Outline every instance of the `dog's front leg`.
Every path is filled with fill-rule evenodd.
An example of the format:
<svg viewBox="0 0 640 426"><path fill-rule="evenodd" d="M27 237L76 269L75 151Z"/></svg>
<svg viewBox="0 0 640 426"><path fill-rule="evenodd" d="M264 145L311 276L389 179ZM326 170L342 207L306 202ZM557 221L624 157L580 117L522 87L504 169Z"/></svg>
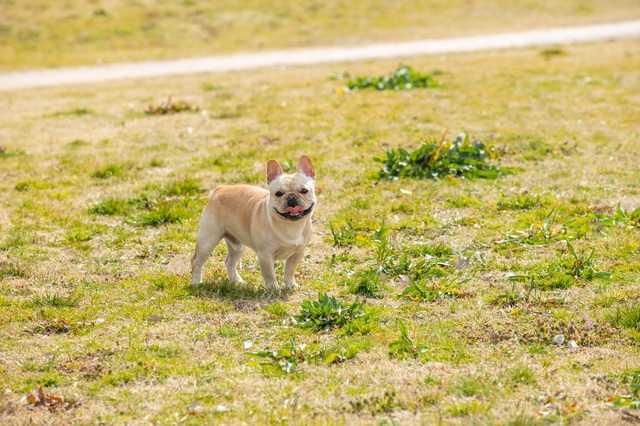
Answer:
<svg viewBox="0 0 640 426"><path fill-rule="evenodd" d="M294 288L298 287L294 276L297 266L302 259L304 255L304 247L297 251L288 258L286 259L284 269L284 285L286 289Z"/></svg>
<svg viewBox="0 0 640 426"><path fill-rule="evenodd" d="M259 253L258 252L258 256L261 272L266 285L267 289L275 290L279 290L280 288L277 282L276 277L274 266L275 259L271 254Z"/></svg>

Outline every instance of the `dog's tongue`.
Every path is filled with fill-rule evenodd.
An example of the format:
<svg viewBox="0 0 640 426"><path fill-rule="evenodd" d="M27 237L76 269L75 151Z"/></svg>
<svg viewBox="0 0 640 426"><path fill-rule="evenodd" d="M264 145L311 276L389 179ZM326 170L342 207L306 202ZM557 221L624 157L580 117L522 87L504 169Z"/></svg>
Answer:
<svg viewBox="0 0 640 426"><path fill-rule="evenodd" d="M295 214L299 214L303 213L304 209L300 206L295 206L293 207L288 207L286 208L285 213Z"/></svg>

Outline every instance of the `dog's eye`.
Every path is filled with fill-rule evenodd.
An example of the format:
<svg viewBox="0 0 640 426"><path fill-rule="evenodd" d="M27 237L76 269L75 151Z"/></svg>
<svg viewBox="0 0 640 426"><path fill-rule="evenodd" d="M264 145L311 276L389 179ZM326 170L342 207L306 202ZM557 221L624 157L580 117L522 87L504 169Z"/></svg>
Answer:
<svg viewBox="0 0 640 426"><path fill-rule="evenodd" d="M309 193L307 192L309 191L305 188L304 188L299 192L303 194Z"/></svg>
<svg viewBox="0 0 640 426"><path fill-rule="evenodd" d="M280 191L279 191L275 193L276 197L280 197L284 194Z"/></svg>

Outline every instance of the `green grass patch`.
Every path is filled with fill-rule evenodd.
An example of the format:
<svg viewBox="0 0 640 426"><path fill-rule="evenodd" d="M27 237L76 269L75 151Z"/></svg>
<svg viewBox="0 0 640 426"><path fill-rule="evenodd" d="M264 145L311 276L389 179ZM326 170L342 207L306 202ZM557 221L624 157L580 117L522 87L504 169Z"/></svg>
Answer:
<svg viewBox="0 0 640 426"><path fill-rule="evenodd" d="M368 239L359 232L350 218L346 218L344 225L335 224L333 221L329 222L329 226L332 237L332 239L326 239L331 242L336 246L346 246L360 244L368 244Z"/></svg>
<svg viewBox="0 0 640 426"><path fill-rule="evenodd" d="M605 376L608 379L613 379L620 382L628 388L628 393L621 395L615 395L608 400L611 405L619 408L640 409L640 370L635 369L621 374ZM628 416L633 419L633 415Z"/></svg>
<svg viewBox="0 0 640 426"><path fill-rule="evenodd" d="M24 155L24 151L8 151L6 147L0 146L0 159L8 158L17 156Z"/></svg>
<svg viewBox="0 0 640 426"><path fill-rule="evenodd" d="M453 141L447 141L444 137L439 141L435 139L422 141L419 147L411 152L402 148L386 150L386 157L374 157L375 161L384 164L383 168L378 174L379 178L396 180L403 178L435 179L448 177L477 179L475 178L493 179L517 172L519 169L513 167L501 168L495 165L489 165L488 160L502 155L502 151L479 140L471 142L468 135L461 134Z"/></svg>
<svg viewBox="0 0 640 426"><path fill-rule="evenodd" d="M31 305L38 307L68 308L74 308L79 305L80 301L74 294L65 295L55 291L49 291L41 294L35 295L31 301Z"/></svg>
<svg viewBox="0 0 640 426"><path fill-rule="evenodd" d="M90 177L98 179L108 179L113 177L118 178L124 177L132 167L130 164L111 164L102 168L94 170L90 173Z"/></svg>
<svg viewBox="0 0 640 426"><path fill-rule="evenodd" d="M93 113L92 111L86 108L82 107L80 107L67 111L61 111L53 113L53 116L59 117L70 116L83 116L88 115Z"/></svg>
<svg viewBox="0 0 640 426"><path fill-rule="evenodd" d="M543 222L532 223L527 229L507 232L504 239L498 241L499 244L508 243L512 243L532 245L546 245L552 242L573 239L584 238L591 230L589 219L585 218L573 218L563 223L558 223L554 220L556 211L552 210L545 215Z"/></svg>
<svg viewBox="0 0 640 426"><path fill-rule="evenodd" d="M598 222L604 226L609 226L622 225L631 228L640 228L640 206L631 212L627 211L618 204L615 209L615 213L611 214L601 213L593 213L593 215Z"/></svg>
<svg viewBox="0 0 640 426"><path fill-rule="evenodd" d="M0 261L0 279L4 279L10 277L18 277L23 278L28 277L31 269L29 265L23 262L18 261L14 260L8 260L6 261Z"/></svg>
<svg viewBox="0 0 640 426"><path fill-rule="evenodd" d="M493 388L491 381L488 377L483 379L472 377L461 377L453 383L449 390L452 393L465 397L477 397L489 394L492 392Z"/></svg>
<svg viewBox="0 0 640 426"><path fill-rule="evenodd" d="M397 327L400 333L399 338L389 344L389 357L401 359L405 357L417 357L418 355L427 351L427 346L421 343L417 342L415 337L412 338L404 321L398 319L397 323Z"/></svg>
<svg viewBox="0 0 640 426"><path fill-rule="evenodd" d="M484 403L476 399L472 399L468 401L455 401L451 403L444 405L444 409L450 414L455 417L466 417L483 414L489 411L491 407L491 405L487 403Z"/></svg>
<svg viewBox="0 0 640 426"><path fill-rule="evenodd" d="M318 301L306 300L302 303L300 313L294 317L300 327L309 327L323 330L327 330L336 327L342 327L352 320L365 317L367 314L364 308L364 302L360 302L358 298L352 303L344 302L337 300L334 296L329 296L325 293L318 293Z"/></svg>
<svg viewBox="0 0 640 426"><path fill-rule="evenodd" d="M188 203L177 203L161 201L149 208L148 211L145 211L136 215L131 219L131 223L135 224L136 226L147 227L149 226L154 227L181 222L186 219L193 217L193 211Z"/></svg>
<svg viewBox="0 0 640 426"><path fill-rule="evenodd" d="M364 89L387 90L394 90L394 91L415 89L418 88L432 88L441 87L442 83L433 78L436 73L426 74L415 71L411 66L401 65L394 72L378 77L360 77L354 80L348 81L345 86L345 91L352 93Z"/></svg>
<svg viewBox="0 0 640 426"><path fill-rule="evenodd" d="M389 291L389 287L384 282L378 271L372 269L360 271L347 282L347 291L348 293L371 298L380 299L385 297Z"/></svg>
<svg viewBox="0 0 640 426"><path fill-rule="evenodd" d="M277 319L283 319L289 316L288 308L284 303L280 302L275 302L264 307L265 311Z"/></svg>
<svg viewBox="0 0 640 426"><path fill-rule="evenodd" d="M110 216L119 215L126 215L130 211L131 207L131 202L128 200L122 199L115 197L111 197L99 202L90 208L89 212L94 214Z"/></svg>
<svg viewBox="0 0 640 426"><path fill-rule="evenodd" d="M442 298L459 298L468 297L470 294L462 289L463 285L470 280L468 278L450 277L442 279L437 282L415 281L410 283L398 296L400 298L408 298L415 301L433 301Z"/></svg>
<svg viewBox="0 0 640 426"><path fill-rule="evenodd" d="M514 195L510 197L507 197L503 195L497 205L499 210L529 210L542 205L543 201L540 195L535 195L525 191L525 192Z"/></svg>
<svg viewBox="0 0 640 426"><path fill-rule="evenodd" d="M197 195L202 191L200 185L198 181L192 178L186 177L186 178L173 182L168 185L161 191L161 195L169 197L174 196L186 196Z"/></svg>
<svg viewBox="0 0 640 426"><path fill-rule="evenodd" d="M503 373L503 377L506 382L511 386L516 387L522 385L535 385L537 381L536 378L536 373L529 367L525 365L518 365L508 369Z"/></svg>
<svg viewBox="0 0 640 426"><path fill-rule="evenodd" d="M607 318L613 326L633 330L640 332L640 303L634 302L621 304L607 314Z"/></svg>
<svg viewBox="0 0 640 426"><path fill-rule="evenodd" d="M54 187L54 186L51 182L47 182L42 180L34 179L23 180L16 183L14 187L16 191L25 192L35 190L37 191L42 190L50 189Z"/></svg>
<svg viewBox="0 0 640 426"><path fill-rule="evenodd" d="M268 351L261 351L247 352L248 355L264 360L259 365L263 368L271 370L275 369L288 373L293 372L300 362L313 363L336 364L344 362L355 357L357 353L357 349L352 346L348 348L340 345L327 348L322 348L318 350L307 350L305 345L296 344L295 339L291 339L291 342L278 350Z"/></svg>

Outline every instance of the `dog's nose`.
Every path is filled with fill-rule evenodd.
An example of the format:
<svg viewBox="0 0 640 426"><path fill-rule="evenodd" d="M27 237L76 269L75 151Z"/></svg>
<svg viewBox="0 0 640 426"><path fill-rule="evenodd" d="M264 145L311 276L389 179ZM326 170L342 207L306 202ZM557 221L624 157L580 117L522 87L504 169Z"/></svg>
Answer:
<svg viewBox="0 0 640 426"><path fill-rule="evenodd" d="M288 207L289 206L295 206L299 204L298 197L294 194L289 194L286 199Z"/></svg>

